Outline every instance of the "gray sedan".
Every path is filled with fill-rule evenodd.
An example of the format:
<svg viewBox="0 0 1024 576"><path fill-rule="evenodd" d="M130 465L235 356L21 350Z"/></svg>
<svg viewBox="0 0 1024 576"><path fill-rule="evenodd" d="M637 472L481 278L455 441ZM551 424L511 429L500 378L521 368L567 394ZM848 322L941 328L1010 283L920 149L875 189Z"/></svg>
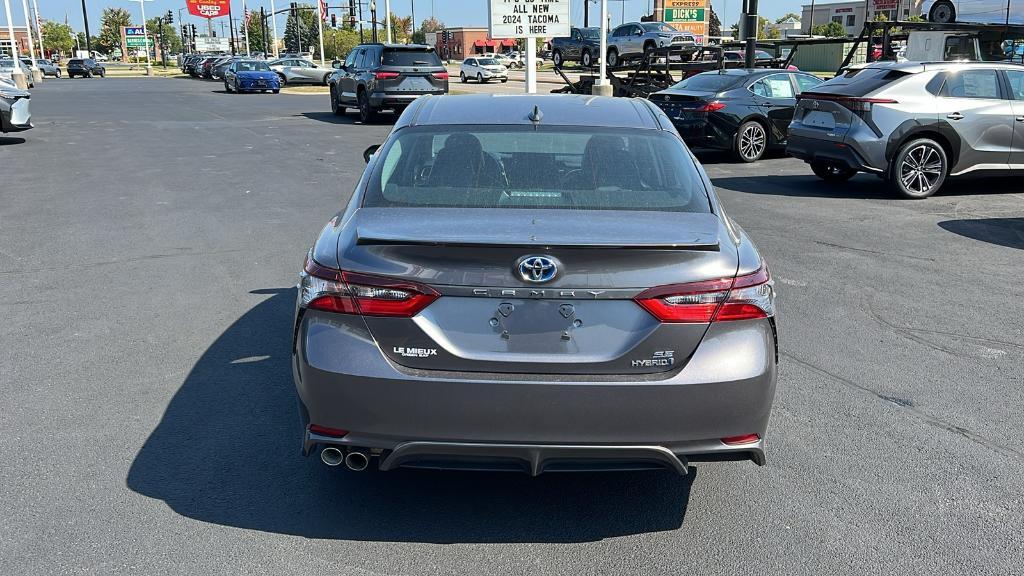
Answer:
<svg viewBox="0 0 1024 576"><path fill-rule="evenodd" d="M367 168L347 208L328 221L307 256L298 287L292 358L307 456L318 449L324 464L352 469L416 467L523 471L534 475L546 471L663 469L686 475L690 460L765 460L764 443L776 385L777 346L773 283L766 264L744 231L725 214L711 183L663 113L647 100L582 96L479 96L421 96L411 103L383 144L366 150Z"/></svg>
<svg viewBox="0 0 1024 576"><path fill-rule="evenodd" d="M269 63L270 68L280 76L282 85L290 83L308 83L325 85L334 69L321 67L311 61L300 58L283 58Z"/></svg>
<svg viewBox="0 0 1024 576"><path fill-rule="evenodd" d="M20 89L6 80L0 79L0 133L23 131L32 128L31 117L29 106L30 96L29 92Z"/></svg>

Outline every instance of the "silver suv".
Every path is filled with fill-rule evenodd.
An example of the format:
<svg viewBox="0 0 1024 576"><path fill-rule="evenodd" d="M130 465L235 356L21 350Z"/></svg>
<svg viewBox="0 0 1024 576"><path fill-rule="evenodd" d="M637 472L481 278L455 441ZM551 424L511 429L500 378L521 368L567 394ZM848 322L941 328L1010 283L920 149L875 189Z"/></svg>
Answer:
<svg viewBox="0 0 1024 576"><path fill-rule="evenodd" d="M814 173L826 181L843 181L860 171L874 174L887 180L895 193L907 198L925 198L936 192L947 178L981 170L1002 171L1024 168L1024 66L1006 63L986 62L899 63L877 62L849 69L835 78L801 94L789 130L787 152L809 163Z"/></svg>
<svg viewBox="0 0 1024 576"><path fill-rule="evenodd" d="M679 31L664 22L630 22L618 26L609 33L607 53L607 65L614 67L622 65L627 59L643 57L657 48L671 47L681 49L691 49L696 50L696 45L693 35L686 32Z"/></svg>

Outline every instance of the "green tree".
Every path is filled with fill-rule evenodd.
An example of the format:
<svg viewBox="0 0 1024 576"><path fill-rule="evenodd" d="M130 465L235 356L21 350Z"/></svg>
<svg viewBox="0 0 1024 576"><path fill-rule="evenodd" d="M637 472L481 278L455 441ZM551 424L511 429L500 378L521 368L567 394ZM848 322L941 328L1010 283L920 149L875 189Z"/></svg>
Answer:
<svg viewBox="0 0 1024 576"><path fill-rule="evenodd" d="M412 37L413 22L411 17L400 17L392 12L390 18L392 30L393 42L398 43L408 43Z"/></svg>
<svg viewBox="0 0 1024 576"><path fill-rule="evenodd" d="M423 20L419 29L420 32L427 33L437 32L445 28L445 24L434 17L431 17Z"/></svg>
<svg viewBox="0 0 1024 576"><path fill-rule="evenodd" d="M55 51L64 54L69 54L74 49L75 41L72 30L70 26L53 21L44 21L41 29L44 41L44 45L47 50Z"/></svg>
<svg viewBox="0 0 1024 576"><path fill-rule="evenodd" d="M793 12L790 12L776 19L775 22L776 24L780 24L790 19L796 20L797 22L801 21L801 16Z"/></svg>
<svg viewBox="0 0 1024 576"><path fill-rule="evenodd" d="M248 35L250 50L254 52L263 52L268 55L273 53L269 38L264 39L264 32L259 13L255 12L251 17L247 25L243 25ZM326 42L327 29L325 29L325 44Z"/></svg>
<svg viewBox="0 0 1024 576"><path fill-rule="evenodd" d="M285 28L285 52L307 51L312 53L318 50L319 37L316 17L316 12L310 4L300 4L295 12L288 15Z"/></svg>
<svg viewBox="0 0 1024 576"><path fill-rule="evenodd" d="M769 26L771 22L766 18L760 15L758 18L758 33L757 35L758 39L764 39L768 40L773 39L777 39L780 37L778 29Z"/></svg>
<svg viewBox="0 0 1024 576"><path fill-rule="evenodd" d="M132 26L132 19L127 9L117 7L113 8L104 8L101 18L101 27L100 34L97 40L93 45L93 49L108 53L112 51L115 47L121 47L121 26Z"/></svg>
<svg viewBox="0 0 1024 576"><path fill-rule="evenodd" d="M828 23L815 26L811 31L811 34L814 35L837 38L840 37L846 37L847 35L845 28L839 22L833 21L828 22Z"/></svg>
<svg viewBox="0 0 1024 576"><path fill-rule="evenodd" d="M721 36L721 23L719 17L709 2L708 7L709 11L708 18L708 36L715 37Z"/></svg>
<svg viewBox="0 0 1024 576"><path fill-rule="evenodd" d="M181 40L176 28L172 25L165 23L161 23L160 18L150 18L147 23L147 31L155 44L161 42L161 31L164 50L170 53L175 53L181 51Z"/></svg>
<svg viewBox="0 0 1024 576"><path fill-rule="evenodd" d="M360 43L358 31L350 28L343 27L335 29L325 29L324 34L324 44L325 58L331 60L344 60L350 51Z"/></svg>

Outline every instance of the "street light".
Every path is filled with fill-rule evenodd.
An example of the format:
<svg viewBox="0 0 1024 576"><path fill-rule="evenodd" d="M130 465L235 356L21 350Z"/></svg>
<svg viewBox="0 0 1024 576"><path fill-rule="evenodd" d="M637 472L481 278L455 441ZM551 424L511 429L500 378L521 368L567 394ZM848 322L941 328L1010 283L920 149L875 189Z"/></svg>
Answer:
<svg viewBox="0 0 1024 576"><path fill-rule="evenodd" d="M11 15L10 0L4 0L6 15L7 27L11 45L11 55L13 62L13 69L11 74L12 80L19 89L27 89L28 84L25 78L24 72L21 69L17 45L14 34L13 25L13 20Z"/></svg>
<svg viewBox="0 0 1024 576"><path fill-rule="evenodd" d="M138 2L140 5L144 35L145 50L146 56L146 75L151 77L153 73L151 63L149 49L149 44L148 29L146 25L146 19L144 7L144 3L152 0L130 0L128 1Z"/></svg>
<svg viewBox="0 0 1024 576"><path fill-rule="evenodd" d="M604 96L611 96L613 90L607 78L607 55L608 51L607 42L608 28L609 30L608 0L601 0L600 17L600 48L601 52L599 70L599 77L593 88L593 94Z"/></svg>

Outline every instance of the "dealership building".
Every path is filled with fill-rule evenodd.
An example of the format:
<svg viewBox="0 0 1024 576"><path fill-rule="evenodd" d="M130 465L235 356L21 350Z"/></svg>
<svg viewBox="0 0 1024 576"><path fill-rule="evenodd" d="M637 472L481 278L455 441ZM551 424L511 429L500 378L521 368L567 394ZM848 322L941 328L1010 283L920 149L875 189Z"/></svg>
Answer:
<svg viewBox="0 0 1024 576"><path fill-rule="evenodd" d="M843 2L816 2L812 4L803 4L801 21L803 32L809 34L812 27L834 21L843 25L848 35L857 35L862 31L865 21L865 12L867 20L875 20L880 14L890 21L897 20L904 20L912 15L921 15L922 0L855 0Z"/></svg>
<svg viewBox="0 0 1024 576"><path fill-rule="evenodd" d="M29 52L28 35L28 29L24 26L13 26L14 30L14 36L18 46L19 54L23 55L27 57ZM10 36L6 25L0 28L0 53L9 55L11 51Z"/></svg>
<svg viewBox="0 0 1024 576"><path fill-rule="evenodd" d="M500 52L506 52L514 49L516 45L515 39L491 39L488 34L489 30L485 27L462 27L446 29L450 34L450 40L445 43L440 32L436 33L435 48L440 56L458 60L477 54Z"/></svg>

